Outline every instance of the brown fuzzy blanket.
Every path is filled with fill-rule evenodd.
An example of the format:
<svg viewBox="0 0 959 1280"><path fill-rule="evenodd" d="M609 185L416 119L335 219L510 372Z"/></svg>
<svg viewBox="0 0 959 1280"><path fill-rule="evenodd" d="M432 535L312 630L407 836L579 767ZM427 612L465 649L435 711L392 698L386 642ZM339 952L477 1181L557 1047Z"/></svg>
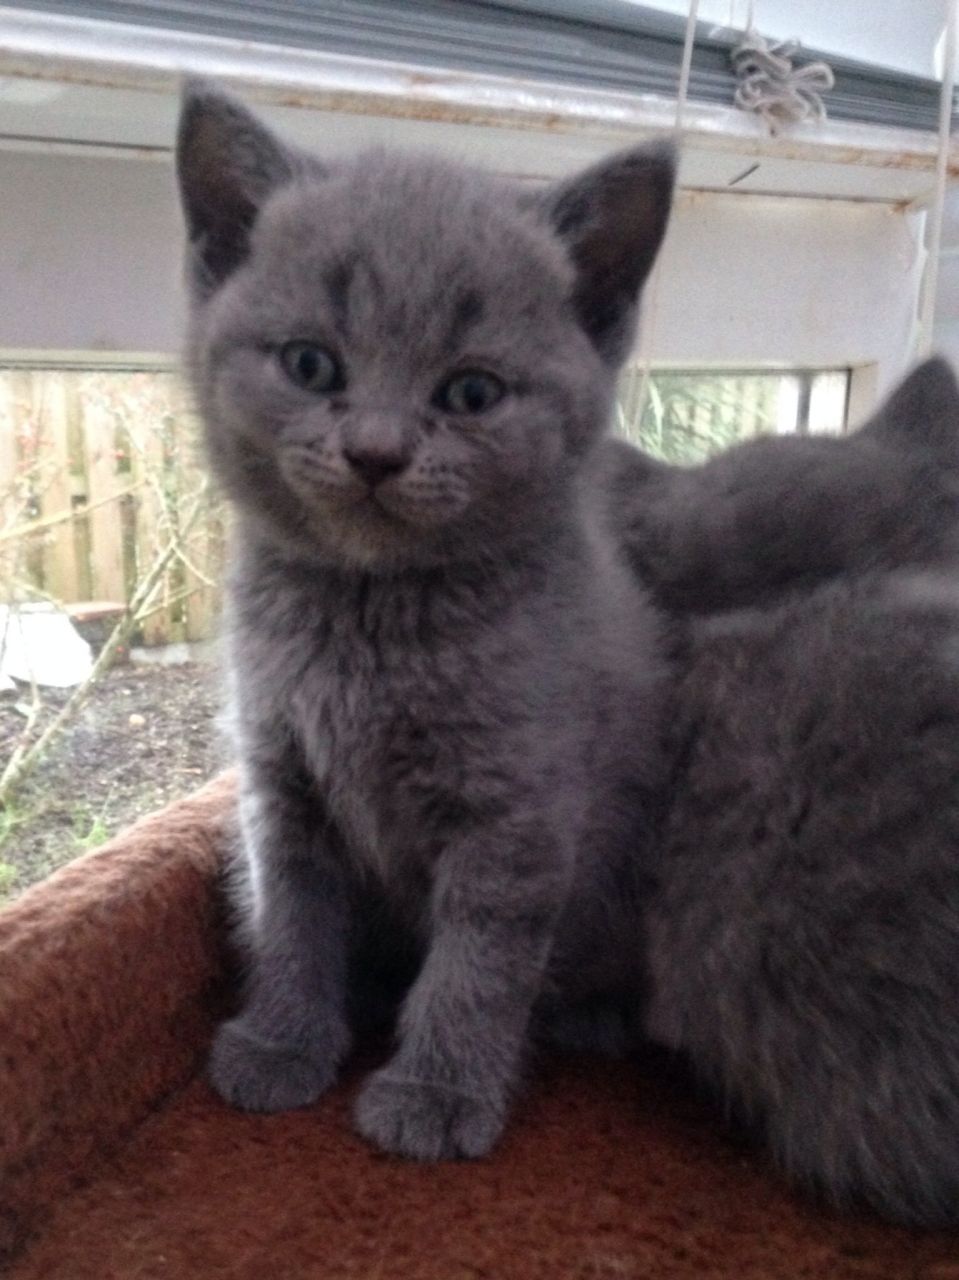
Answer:
<svg viewBox="0 0 959 1280"><path fill-rule="evenodd" d="M755 1154L741 1148L660 1064L558 1059L538 1064L499 1149L485 1162L420 1167L374 1153L353 1134L348 1120L355 1075L311 1110L269 1118L230 1112L197 1077L220 997L225 962L216 869L233 790L228 777L137 826L107 847L63 870L0 913L0 1270L11 1280L307 1280L686 1280L731 1277L735 1280L959 1280L959 1235L915 1233L817 1211L790 1193Z"/></svg>

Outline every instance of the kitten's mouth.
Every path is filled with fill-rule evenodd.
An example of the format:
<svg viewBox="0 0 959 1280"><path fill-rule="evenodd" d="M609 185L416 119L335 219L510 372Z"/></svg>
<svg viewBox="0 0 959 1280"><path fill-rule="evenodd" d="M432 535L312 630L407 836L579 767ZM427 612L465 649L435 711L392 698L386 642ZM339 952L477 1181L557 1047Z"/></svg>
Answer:
<svg viewBox="0 0 959 1280"><path fill-rule="evenodd" d="M394 487L385 482L345 496L336 505L343 519L380 536L399 533L414 534L429 522L423 520L414 503Z"/></svg>
<svg viewBox="0 0 959 1280"><path fill-rule="evenodd" d="M390 470L386 474L364 476L330 464L312 449L292 448L281 454L280 469L287 483L303 504L310 522L318 521L328 530L331 524L342 524L342 533L346 534L351 524L361 535L364 530L375 537L404 532L407 536L428 535L462 516L469 505L463 486L435 486L407 469Z"/></svg>
<svg viewBox="0 0 959 1280"><path fill-rule="evenodd" d="M329 468L319 465L309 450L291 450L281 461L281 471L290 487L308 510L328 519L338 513L343 517L350 514L397 519L385 491L388 487L388 479L371 484L362 482L358 477L338 475Z"/></svg>
<svg viewBox="0 0 959 1280"><path fill-rule="evenodd" d="M357 476L336 475L316 465L311 456L290 453L282 469L287 483L300 500L306 520L319 538L335 537L390 546L404 545L434 536L464 512L463 495L441 492L403 476L387 476L372 483L364 482Z"/></svg>
<svg viewBox="0 0 959 1280"><path fill-rule="evenodd" d="M401 519L395 509L395 496L392 504L387 481L378 484L366 487L365 491L360 493L353 505L363 510L373 511L378 515L394 521Z"/></svg>

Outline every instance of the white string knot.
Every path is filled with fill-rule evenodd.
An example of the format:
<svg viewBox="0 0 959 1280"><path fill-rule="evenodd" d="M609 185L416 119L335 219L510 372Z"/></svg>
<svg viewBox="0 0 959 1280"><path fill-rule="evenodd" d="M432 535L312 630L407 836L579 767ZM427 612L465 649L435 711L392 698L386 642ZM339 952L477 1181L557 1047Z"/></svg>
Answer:
<svg viewBox="0 0 959 1280"><path fill-rule="evenodd" d="M800 46L795 40L771 44L751 26L738 45L731 51L730 58L738 83L734 97L736 107L761 114L773 134L785 123L824 119L827 113L820 94L834 87L835 79L832 69L822 60L794 69L792 61Z"/></svg>

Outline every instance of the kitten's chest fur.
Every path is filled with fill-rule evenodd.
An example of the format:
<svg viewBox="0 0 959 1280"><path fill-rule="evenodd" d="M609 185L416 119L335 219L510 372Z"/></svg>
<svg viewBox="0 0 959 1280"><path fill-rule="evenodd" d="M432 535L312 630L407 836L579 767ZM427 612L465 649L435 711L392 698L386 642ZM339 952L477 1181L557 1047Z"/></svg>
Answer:
<svg viewBox="0 0 959 1280"><path fill-rule="evenodd" d="M478 623L474 631L463 624L473 600L458 600L449 590L437 591L427 582L388 584L318 576L307 584L277 578L262 592L272 603L247 631L247 663L254 660L256 689L267 690L275 711L293 733L297 750L356 863L386 881L404 880L432 863L436 851L496 784L490 775L502 771L491 762L511 714L497 645Z"/></svg>
<svg viewBox="0 0 959 1280"><path fill-rule="evenodd" d="M440 794L451 786L457 765L455 735L440 709L452 695L427 653L382 650L359 631L345 628L317 648L296 686L288 689L290 719L302 753L354 858L386 880L410 862L425 863L440 836Z"/></svg>

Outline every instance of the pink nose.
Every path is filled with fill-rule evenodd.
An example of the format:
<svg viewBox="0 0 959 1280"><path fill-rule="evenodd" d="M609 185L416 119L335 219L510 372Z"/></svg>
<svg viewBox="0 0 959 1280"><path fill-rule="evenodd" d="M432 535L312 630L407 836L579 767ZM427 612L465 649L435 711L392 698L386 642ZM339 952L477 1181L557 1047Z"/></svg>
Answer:
<svg viewBox="0 0 959 1280"><path fill-rule="evenodd" d="M402 471L407 464L408 458L404 453L388 450L379 450L371 448L344 449L344 455L351 467L370 487L374 488L387 478Z"/></svg>

